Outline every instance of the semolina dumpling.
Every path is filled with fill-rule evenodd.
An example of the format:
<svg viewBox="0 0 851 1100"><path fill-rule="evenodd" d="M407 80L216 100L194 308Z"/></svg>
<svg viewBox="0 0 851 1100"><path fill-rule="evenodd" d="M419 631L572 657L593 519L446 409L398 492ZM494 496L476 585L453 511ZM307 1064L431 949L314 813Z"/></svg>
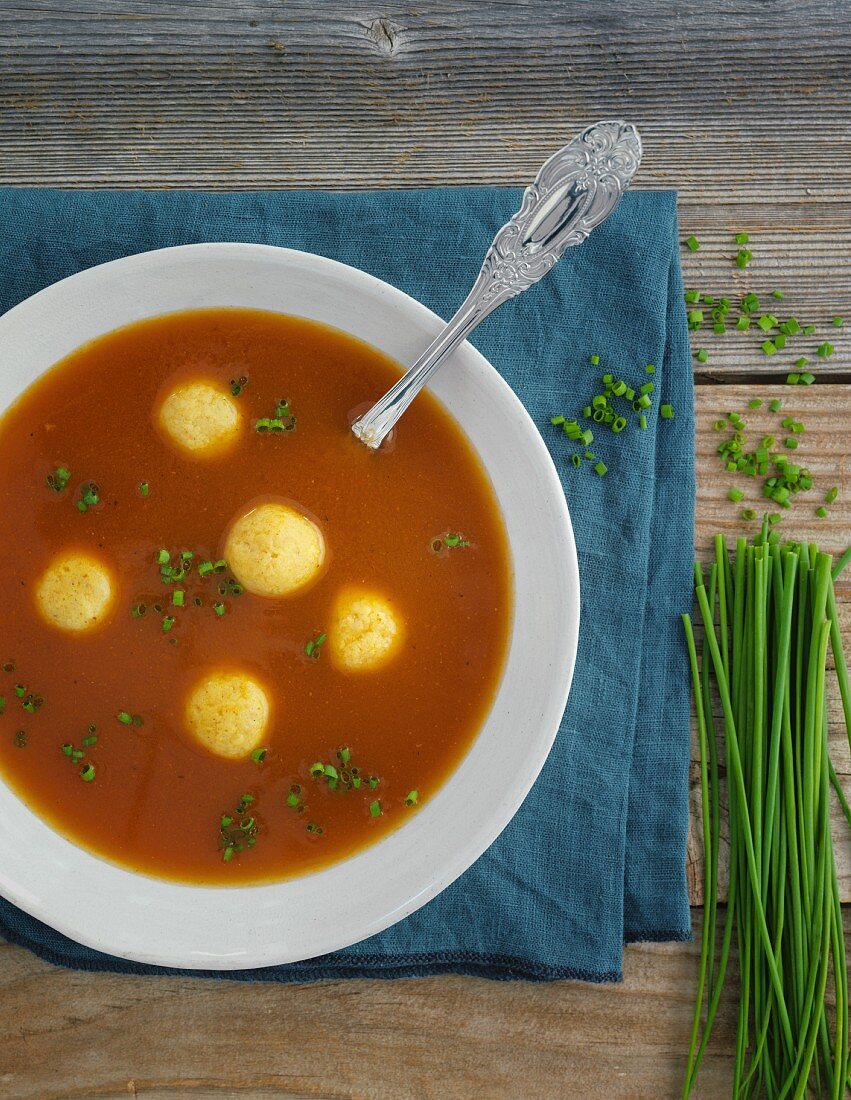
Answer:
<svg viewBox="0 0 851 1100"><path fill-rule="evenodd" d="M78 551L70 551L56 556L35 584L35 598L39 611L50 624L64 631L79 633L95 628L103 622L109 611L114 597L110 570L94 556Z"/></svg>
<svg viewBox="0 0 851 1100"><path fill-rule="evenodd" d="M321 531L307 516L288 505L278 502L267 502L258 505L238 517L231 525L222 554L237 580L250 592L264 597L280 597L288 595L303 587L316 577L322 568L325 556L325 543Z"/></svg>
<svg viewBox="0 0 851 1100"><path fill-rule="evenodd" d="M403 635L403 624L399 615L381 595L367 591L346 590L338 598L329 634L329 646L333 662L347 671L363 671L376 669L390 659L401 643Z"/></svg>
<svg viewBox="0 0 851 1100"><path fill-rule="evenodd" d="M159 407L158 414L159 424L172 441L186 451L199 456L212 453L221 449L234 440L239 429L241 418L240 412L232 397L212 382L199 380L183 384L171 390Z"/></svg>
<svg viewBox="0 0 851 1100"><path fill-rule="evenodd" d="M198 743L214 754L229 759L241 759L260 746L268 724L270 708L266 693L257 681L242 672L219 672L207 674L193 689L186 702L185 716L188 729Z"/></svg>

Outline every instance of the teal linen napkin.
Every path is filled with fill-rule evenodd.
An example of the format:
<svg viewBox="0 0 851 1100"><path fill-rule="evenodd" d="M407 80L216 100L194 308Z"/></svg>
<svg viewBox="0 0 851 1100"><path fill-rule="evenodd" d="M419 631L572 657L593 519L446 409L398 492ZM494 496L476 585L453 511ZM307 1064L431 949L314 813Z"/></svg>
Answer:
<svg viewBox="0 0 851 1100"><path fill-rule="evenodd" d="M694 501L692 377L679 267L675 193L628 193L614 214L582 247L572 249L543 282L499 310L473 335L473 342L515 389L544 435L561 475L576 534L582 586L579 652L569 703L551 757L523 806L499 839L462 877L414 915L364 942L308 962L223 975L248 980L301 981L348 976L413 976L460 972L503 978L618 980L624 941L685 939L691 936L684 864L688 817L689 705L687 667L678 614L690 607ZM153 248L202 241L250 241L309 250L351 264L401 288L447 318L470 287L492 236L519 204L518 189L452 188L435 190L349 194L286 192L232 194L76 192L0 188L0 312L64 276L104 261ZM577 414L595 392L603 369L640 386L652 362L656 387L647 431L631 426L617 437L598 430L593 449L610 467L607 477L569 463L572 445L548 423L552 413ZM0 898L0 933L57 963L83 969L146 973L163 971L101 954L70 941ZM673 404L674 419L658 417L659 402Z"/></svg>

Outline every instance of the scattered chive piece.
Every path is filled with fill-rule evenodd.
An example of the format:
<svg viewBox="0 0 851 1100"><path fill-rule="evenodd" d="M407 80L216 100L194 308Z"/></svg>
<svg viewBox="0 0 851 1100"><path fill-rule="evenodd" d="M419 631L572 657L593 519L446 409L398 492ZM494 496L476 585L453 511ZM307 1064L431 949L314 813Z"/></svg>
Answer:
<svg viewBox="0 0 851 1100"><path fill-rule="evenodd" d="M150 489L148 481L142 481L138 486L140 495L143 497L148 497Z"/></svg>
<svg viewBox="0 0 851 1100"><path fill-rule="evenodd" d="M218 617L222 617L226 612L226 608L225 604L221 602L214 603L214 609L215 613Z"/></svg>
<svg viewBox="0 0 851 1100"><path fill-rule="evenodd" d="M748 401L748 407L752 409L756 409L761 407L763 403L761 399L755 398Z"/></svg>
<svg viewBox="0 0 851 1100"><path fill-rule="evenodd" d="M697 361L701 363L705 363L708 359L708 351L702 348L697 350L696 357Z"/></svg>
<svg viewBox="0 0 851 1100"><path fill-rule="evenodd" d="M688 238L684 242L687 248L691 251L696 251L700 249L700 244L696 237L693 235Z"/></svg>
<svg viewBox="0 0 851 1100"><path fill-rule="evenodd" d="M825 494L825 502L829 504L833 503L837 499L838 493L838 487L835 486L828 489Z"/></svg>
<svg viewBox="0 0 851 1100"><path fill-rule="evenodd" d="M382 812L382 809L380 800L374 800L369 806L370 815L373 817L381 816Z"/></svg>
<svg viewBox="0 0 851 1100"><path fill-rule="evenodd" d="M130 725L132 722L132 717L129 712L123 711L119 711L116 716L119 722L125 725Z"/></svg>
<svg viewBox="0 0 851 1100"><path fill-rule="evenodd" d="M728 499L734 502L740 502L744 497L744 492L740 489L732 486L728 491Z"/></svg>
<svg viewBox="0 0 851 1100"><path fill-rule="evenodd" d="M833 326L839 328L843 327L844 323L844 318L838 315L833 317L831 322Z"/></svg>
<svg viewBox="0 0 851 1100"><path fill-rule="evenodd" d="M54 492L59 493L66 488L71 476L70 470L66 466L59 465L54 468L53 472L46 476L46 483Z"/></svg>
<svg viewBox="0 0 851 1100"><path fill-rule="evenodd" d="M660 406L660 414L663 419L672 419L674 416L674 410L672 404L665 403Z"/></svg>
<svg viewBox="0 0 851 1100"><path fill-rule="evenodd" d="M655 367L652 363L645 366L645 373L650 374L655 373Z"/></svg>
<svg viewBox="0 0 851 1100"><path fill-rule="evenodd" d="M750 508L744 508L741 513L741 518L744 520L749 522L754 520L756 517L756 513L754 509Z"/></svg>
<svg viewBox="0 0 851 1100"><path fill-rule="evenodd" d="M417 804L418 800L418 792L416 789L412 789L407 795L405 799L405 804L408 806L412 806Z"/></svg>
<svg viewBox="0 0 851 1100"><path fill-rule="evenodd" d="M817 355L821 358L828 358L833 354L834 350L833 346L827 342L820 344L816 350Z"/></svg>
<svg viewBox="0 0 851 1100"><path fill-rule="evenodd" d="M736 244L740 245L744 245L748 243L749 239L748 233L744 232L740 232L734 235L734 240Z"/></svg>
<svg viewBox="0 0 851 1100"><path fill-rule="evenodd" d="M161 565L168 564L170 560L170 554L166 549L162 548L157 552L157 563Z"/></svg>
<svg viewBox="0 0 851 1100"><path fill-rule="evenodd" d="M582 460L580 455L577 453L571 454L571 464L576 468L580 468Z"/></svg>
<svg viewBox="0 0 851 1100"><path fill-rule="evenodd" d="M85 763L80 770L80 778L85 782L91 782L95 777L95 767L90 763Z"/></svg>
<svg viewBox="0 0 851 1100"><path fill-rule="evenodd" d="M231 392L233 396L240 396L240 395L248 384L248 375L243 375L230 381Z"/></svg>
<svg viewBox="0 0 851 1100"><path fill-rule="evenodd" d="M268 750L265 748L258 748L253 750L250 757L254 763L259 764L265 760Z"/></svg>
<svg viewBox="0 0 851 1100"><path fill-rule="evenodd" d="M162 632L167 633L171 630L174 625L176 621L175 617L166 614L162 621Z"/></svg>
<svg viewBox="0 0 851 1100"><path fill-rule="evenodd" d="M799 377L799 383L805 385L811 385L815 380L815 375L809 372L802 372Z"/></svg>
<svg viewBox="0 0 851 1100"><path fill-rule="evenodd" d="M83 747L90 747L96 744L98 739L96 734L92 734L84 738L81 743Z"/></svg>
<svg viewBox="0 0 851 1100"><path fill-rule="evenodd" d="M740 249L737 253L735 260L736 266L740 269L745 269L751 260L752 258L752 252L746 249Z"/></svg>
<svg viewBox="0 0 851 1100"><path fill-rule="evenodd" d="M701 299L701 295L700 291L694 290L684 292L684 300L686 303L693 304L698 303Z"/></svg>
<svg viewBox="0 0 851 1100"><path fill-rule="evenodd" d="M172 605L179 607L184 607L185 594L184 590L180 589L175 589L172 594Z"/></svg>
<svg viewBox="0 0 851 1100"><path fill-rule="evenodd" d="M765 355L770 356L774 354L777 350L776 344L769 340L765 340L761 346L762 350Z"/></svg>
<svg viewBox="0 0 851 1100"><path fill-rule="evenodd" d="M782 399L775 399L771 401L769 408L775 413L779 412L782 408Z"/></svg>
<svg viewBox="0 0 851 1100"><path fill-rule="evenodd" d="M808 335L812 335L816 330L816 326L813 324L805 326L802 330L803 334Z"/></svg>
<svg viewBox="0 0 851 1100"><path fill-rule="evenodd" d="M604 476L607 472L608 468L604 462L601 460L596 463L594 468L596 472L600 477Z"/></svg>
<svg viewBox="0 0 851 1100"><path fill-rule="evenodd" d="M590 356L590 361L591 365L599 365L599 356L595 354Z"/></svg>
<svg viewBox="0 0 851 1100"><path fill-rule="evenodd" d="M827 510L822 504L816 508L815 513L819 518L825 518L828 514Z"/></svg>
<svg viewBox="0 0 851 1100"><path fill-rule="evenodd" d="M771 296L779 300L783 300L784 296L783 292L779 290L775 290L771 292Z"/></svg>
<svg viewBox="0 0 851 1100"><path fill-rule="evenodd" d="M792 372L787 375L786 380L786 385L794 385L799 383L800 377L799 373Z"/></svg>
<svg viewBox="0 0 851 1100"><path fill-rule="evenodd" d="M21 684L17 684L14 689L15 693L18 698L23 698L26 692L26 687Z"/></svg>
<svg viewBox="0 0 851 1100"><path fill-rule="evenodd" d="M785 441L785 446L789 449L797 449L798 445L798 440L793 436L789 436Z"/></svg>
<svg viewBox="0 0 851 1100"><path fill-rule="evenodd" d="M750 326L751 321L748 315L742 314L738 319L735 326L738 330L742 331L747 330Z"/></svg>
<svg viewBox="0 0 851 1100"><path fill-rule="evenodd" d="M644 414L640 414L638 422L640 429L647 429L648 425L647 417Z"/></svg>

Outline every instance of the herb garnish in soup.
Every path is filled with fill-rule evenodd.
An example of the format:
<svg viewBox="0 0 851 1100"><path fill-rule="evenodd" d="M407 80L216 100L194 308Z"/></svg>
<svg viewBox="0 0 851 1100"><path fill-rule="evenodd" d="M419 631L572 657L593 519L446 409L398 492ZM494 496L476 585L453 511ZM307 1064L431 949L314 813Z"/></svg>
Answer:
<svg viewBox="0 0 851 1100"><path fill-rule="evenodd" d="M372 453L350 434L352 412L390 387L400 368L380 352L336 330L302 319L258 311L217 309L169 315L132 325L83 346L33 384L0 421L0 542L7 580L0 619L0 768L5 779L34 811L71 840L133 870L186 881L242 884L302 874L342 859L401 825L429 801L469 748L492 703L506 652L511 613L510 567L505 533L490 483L463 433L428 392L417 398L389 449Z"/></svg>

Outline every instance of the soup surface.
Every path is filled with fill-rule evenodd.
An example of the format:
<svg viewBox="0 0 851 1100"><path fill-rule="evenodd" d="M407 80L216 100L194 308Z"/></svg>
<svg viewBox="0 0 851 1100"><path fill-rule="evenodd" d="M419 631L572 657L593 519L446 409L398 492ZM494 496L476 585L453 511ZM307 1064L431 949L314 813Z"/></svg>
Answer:
<svg viewBox="0 0 851 1100"><path fill-rule="evenodd" d="M510 565L505 533L491 486L467 440L436 400L424 392L408 411L391 446L375 454L353 439L348 423L398 377L399 366L380 352L336 330L298 318L256 311L220 309L173 314L132 325L83 346L30 387L0 422L0 541L5 577L0 644L0 770L29 807L71 840L133 870L189 882L243 884L305 873L341 859L405 823L453 771L477 734L493 699L504 662L511 615ZM296 572L271 546L264 524L279 522L299 555ZM246 555L256 543L268 569L253 575Z"/></svg>

